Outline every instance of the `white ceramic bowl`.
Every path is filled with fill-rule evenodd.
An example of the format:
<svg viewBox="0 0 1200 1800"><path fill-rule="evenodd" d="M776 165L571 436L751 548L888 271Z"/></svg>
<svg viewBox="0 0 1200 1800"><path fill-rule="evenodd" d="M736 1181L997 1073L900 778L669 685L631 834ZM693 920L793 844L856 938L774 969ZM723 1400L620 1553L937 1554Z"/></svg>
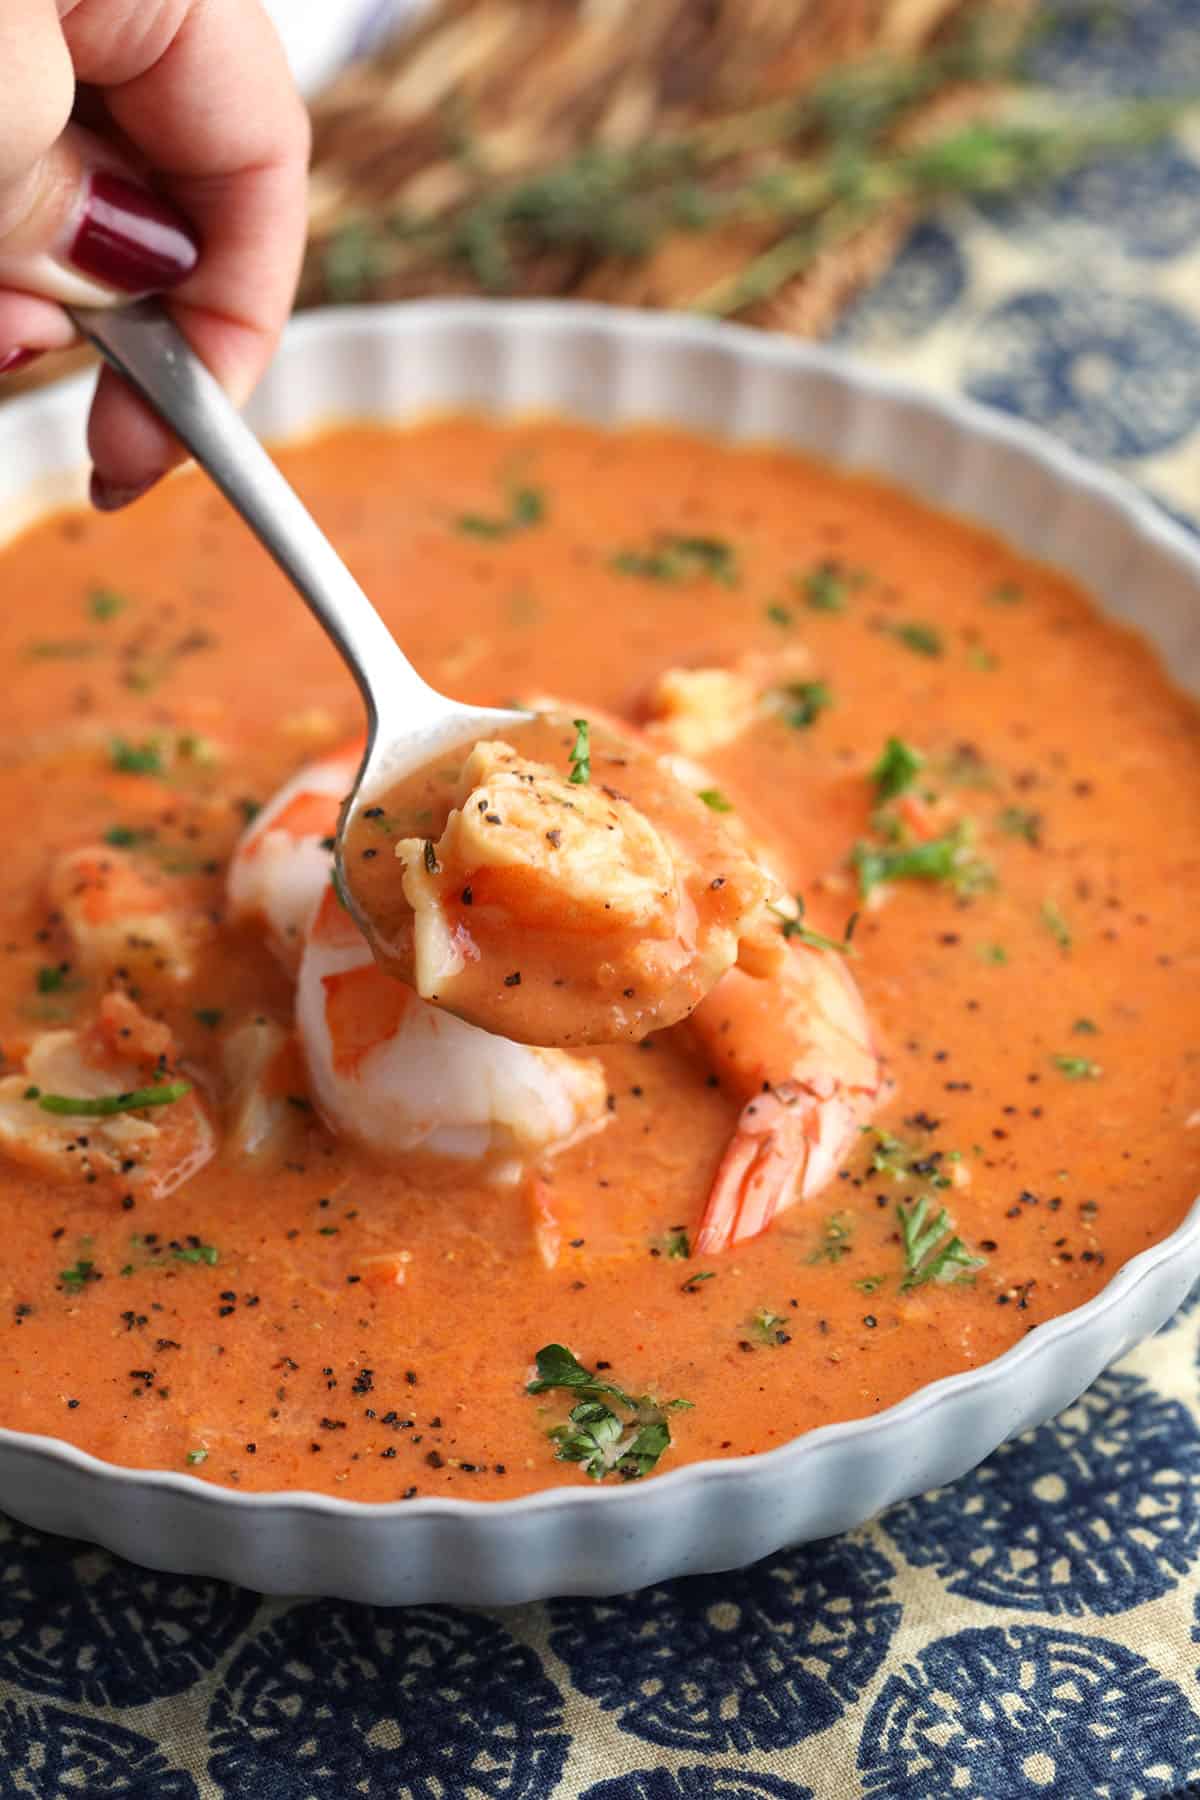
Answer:
<svg viewBox="0 0 1200 1800"><path fill-rule="evenodd" d="M119 1469L52 1439L0 1430L0 1507L30 1524L91 1540L155 1568L225 1577L265 1592L318 1594L389 1603L435 1600L501 1604L554 1594L610 1594L683 1573L722 1569L855 1526L892 1502L963 1475L1002 1442L1062 1410L1109 1364L1164 1322L1200 1275L1200 1201L1175 1233L1119 1269L1096 1299L1033 1330L1019 1345L983 1367L935 1382L877 1416L822 1428L753 1458L696 1464L629 1487L573 1485L504 1503L432 1498L373 1506L310 1493L245 1494L209 1486L185 1474ZM669 421L738 439L773 439L885 475L936 504L979 521L1078 577L1113 615L1144 630L1177 678L1200 690L1200 547L1136 492L1033 430L968 404L915 393L842 355L737 328L574 305L455 302L313 314L295 323L252 411L257 429L281 440L341 418L404 420L429 409L472 406L503 414L547 408L606 425L635 419ZM83 421L90 385L78 380L0 409L0 538L50 504L82 496Z"/></svg>

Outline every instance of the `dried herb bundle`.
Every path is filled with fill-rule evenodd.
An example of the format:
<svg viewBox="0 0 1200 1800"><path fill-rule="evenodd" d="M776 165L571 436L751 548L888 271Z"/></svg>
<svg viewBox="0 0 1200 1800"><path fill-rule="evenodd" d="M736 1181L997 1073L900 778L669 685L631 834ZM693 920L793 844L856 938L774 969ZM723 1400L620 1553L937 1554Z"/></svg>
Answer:
<svg viewBox="0 0 1200 1800"><path fill-rule="evenodd" d="M1168 127L1180 104L1142 103L1068 114L1020 91L1021 70L1031 28L1025 0L608 0L603 9L580 0L446 0L417 34L369 66L349 72L317 108L312 242L302 292L305 301L399 297L432 292L549 293L701 309L814 332L831 322L842 301L884 261L917 209L946 194L1014 191L1068 170L1098 154L1147 142Z"/></svg>

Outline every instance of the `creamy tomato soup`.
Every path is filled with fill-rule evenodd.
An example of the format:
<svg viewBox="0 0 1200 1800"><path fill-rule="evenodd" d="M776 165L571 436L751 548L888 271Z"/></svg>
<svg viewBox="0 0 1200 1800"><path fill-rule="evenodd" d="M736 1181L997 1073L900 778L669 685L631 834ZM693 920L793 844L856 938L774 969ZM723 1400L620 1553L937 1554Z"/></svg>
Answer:
<svg viewBox="0 0 1200 1800"><path fill-rule="evenodd" d="M770 929L687 1020L641 1040L604 1044L556 1019L539 1040L538 992L456 886L439 917L467 959L479 949L512 1040L492 1038L377 969L331 876L331 832L359 756L360 708L349 678L301 604L203 480L186 474L117 518L59 513L0 552L0 648L8 674L0 747L7 876L0 891L0 1308L4 1426L59 1437L122 1465L173 1469L244 1489L308 1488L374 1501L444 1494L487 1499L768 1449L818 1424L874 1413L934 1379L981 1364L1101 1288L1121 1264L1180 1222L1200 1180L1195 819L1200 818L1198 715L1139 640L1100 617L1074 583L891 490L771 449L734 449L682 433L446 418L403 431L343 429L280 459L424 673L439 688L479 703L550 706L571 724L540 747L559 784L625 791L588 751L622 728L728 833L724 854L763 870ZM402 839L436 845L457 801L503 791L494 759L349 846L394 880ZM625 869L608 896L593 871L578 892L616 901L630 929L653 912ZM528 915L527 963L553 984L552 960Z"/></svg>

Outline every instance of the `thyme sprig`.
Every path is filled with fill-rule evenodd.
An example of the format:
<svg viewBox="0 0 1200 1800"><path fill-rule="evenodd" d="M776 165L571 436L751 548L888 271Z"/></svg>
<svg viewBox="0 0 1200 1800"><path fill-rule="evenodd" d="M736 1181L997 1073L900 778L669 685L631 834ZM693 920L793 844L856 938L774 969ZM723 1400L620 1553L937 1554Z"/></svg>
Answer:
<svg viewBox="0 0 1200 1800"><path fill-rule="evenodd" d="M741 269L691 296L693 310L730 317L769 299L827 249L900 204L920 207L954 195L1003 195L1055 179L1100 156L1145 146L1168 131L1187 103L1177 98L1067 108L1028 84L1028 50L1053 22L1053 8L1041 9L1024 38L987 7L974 11L951 39L907 56L876 55L836 67L803 93L753 104L666 136L627 145L585 144L556 163L506 177L497 173L486 134L475 136L461 106L446 108L443 125L456 176L453 201L427 211L402 207L354 215L315 247L306 289L314 297L355 300L398 280L411 291L466 276L487 293L515 292L546 257L643 259L673 235L750 227L769 240ZM919 108L968 82L1023 87L990 116L922 141L905 140L905 129Z"/></svg>

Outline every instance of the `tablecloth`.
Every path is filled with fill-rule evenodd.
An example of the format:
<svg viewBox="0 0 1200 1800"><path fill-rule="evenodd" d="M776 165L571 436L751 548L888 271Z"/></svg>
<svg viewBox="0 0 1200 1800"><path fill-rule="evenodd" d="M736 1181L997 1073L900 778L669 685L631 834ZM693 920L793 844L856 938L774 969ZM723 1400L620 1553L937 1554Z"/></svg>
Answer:
<svg viewBox="0 0 1200 1800"><path fill-rule="evenodd" d="M1063 1417L1002 1449L959 1485L906 1502L849 1536L776 1555L744 1572L682 1581L610 1601L562 1601L490 1614L437 1607L392 1611L332 1602L271 1602L215 1582L147 1573L94 1550L0 1523L0 1798L168 1800L655 1800L1119 1800L1200 1793L1200 1292L1162 1333L1109 1372ZM934 387L959 389L1029 418L1131 474L1181 515L1200 508L1200 134L1181 134L1142 155L1088 169L1033 200L959 209L919 228L892 270L842 326L844 341ZM1040 50L1042 72L1069 93L1200 91L1200 0L1130 0L1080 7Z"/></svg>

